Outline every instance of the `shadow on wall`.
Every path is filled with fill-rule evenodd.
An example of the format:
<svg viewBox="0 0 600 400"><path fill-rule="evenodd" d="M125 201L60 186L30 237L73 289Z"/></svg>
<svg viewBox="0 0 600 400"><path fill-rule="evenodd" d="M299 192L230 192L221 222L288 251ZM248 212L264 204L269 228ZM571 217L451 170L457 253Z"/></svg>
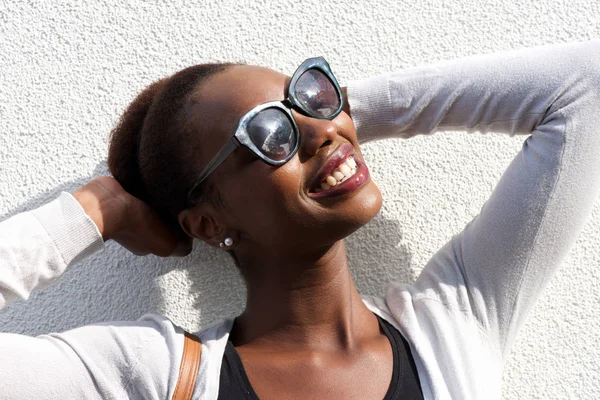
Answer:
<svg viewBox="0 0 600 400"><path fill-rule="evenodd" d="M224 252L196 241L193 253L184 259L134 256L115 243L109 243L104 251L67 270L55 285L33 294L28 301L18 301L0 312L0 331L36 335L56 331L63 331L87 324L104 321L135 320L147 312L166 315L186 329L197 330L222 318L238 314L244 306L245 290L242 279L229 257ZM417 277L410 264L411 256L407 247L401 244L400 223L378 214L373 221L350 236L346 242L352 273L361 294L383 295L387 283L394 281L412 282ZM45 192L4 215L2 220L21 212L35 208L55 198L63 191L72 192L94 177L107 174L105 162L97 166L92 175L68 182Z"/></svg>
<svg viewBox="0 0 600 400"><path fill-rule="evenodd" d="M371 222L347 238L346 245L351 270L358 289L361 294L377 296L383 296L387 285L392 282L401 282L410 283L414 282L420 269L416 269L411 265L412 257L409 247L402 243L402 236L401 221L384 217L380 212Z"/></svg>
<svg viewBox="0 0 600 400"><path fill-rule="evenodd" d="M72 192L89 182L92 178L104 175L109 175L106 161L105 161L98 164L91 175L87 176L83 176L77 179L62 184L52 189L48 189L37 196L18 206L0 217L0 221L10 218L12 216L22 212L34 209L53 200L59 196L61 192Z"/></svg>

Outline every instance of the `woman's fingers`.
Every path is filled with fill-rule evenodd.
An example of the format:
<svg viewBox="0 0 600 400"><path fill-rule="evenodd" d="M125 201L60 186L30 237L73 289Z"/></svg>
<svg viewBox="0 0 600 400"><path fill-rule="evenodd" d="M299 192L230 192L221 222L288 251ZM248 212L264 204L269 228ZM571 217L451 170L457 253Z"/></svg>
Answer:
<svg viewBox="0 0 600 400"><path fill-rule="evenodd" d="M184 256L190 253L192 248L192 239L176 227L169 227L149 205L125 191L119 183L112 177L104 176L92 180L73 194L98 227L105 240L112 239L136 255L154 254L163 257L172 256Z"/></svg>

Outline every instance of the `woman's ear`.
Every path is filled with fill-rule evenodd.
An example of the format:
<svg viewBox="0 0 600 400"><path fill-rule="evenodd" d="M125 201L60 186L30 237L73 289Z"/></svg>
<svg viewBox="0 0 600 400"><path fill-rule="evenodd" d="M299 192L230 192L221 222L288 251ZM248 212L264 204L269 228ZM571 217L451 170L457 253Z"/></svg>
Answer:
<svg viewBox="0 0 600 400"><path fill-rule="evenodd" d="M223 225L215 217L214 209L206 203L201 203L193 208L181 211L178 216L179 223L183 230L190 236L201 240L213 246L218 247L225 230Z"/></svg>

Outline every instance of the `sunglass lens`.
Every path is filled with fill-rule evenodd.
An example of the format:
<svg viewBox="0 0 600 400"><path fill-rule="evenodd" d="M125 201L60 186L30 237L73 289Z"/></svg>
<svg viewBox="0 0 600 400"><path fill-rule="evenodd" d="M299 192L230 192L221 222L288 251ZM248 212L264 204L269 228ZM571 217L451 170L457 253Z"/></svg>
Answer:
<svg viewBox="0 0 600 400"><path fill-rule="evenodd" d="M247 131L252 141L261 151L264 155L273 160L280 161L289 156L296 146L296 137L292 123L287 115L282 111L276 108L268 108L259 112L249 123L247 127Z"/></svg>
<svg viewBox="0 0 600 400"><path fill-rule="evenodd" d="M318 69L309 69L302 74L298 79L295 86L296 96L299 101L313 116L327 118L334 114L340 108L340 97L334 85L328 77Z"/></svg>

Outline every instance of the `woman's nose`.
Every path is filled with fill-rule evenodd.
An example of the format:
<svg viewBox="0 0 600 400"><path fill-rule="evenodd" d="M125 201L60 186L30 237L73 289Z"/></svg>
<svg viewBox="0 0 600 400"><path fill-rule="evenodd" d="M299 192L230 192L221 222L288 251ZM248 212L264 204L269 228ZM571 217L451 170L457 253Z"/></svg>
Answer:
<svg viewBox="0 0 600 400"><path fill-rule="evenodd" d="M313 157L319 150L319 149L335 142L338 135L337 125L331 120L322 119L318 119L296 114L294 116L300 132L300 148L301 152L300 156L302 162L303 155L307 158Z"/></svg>

